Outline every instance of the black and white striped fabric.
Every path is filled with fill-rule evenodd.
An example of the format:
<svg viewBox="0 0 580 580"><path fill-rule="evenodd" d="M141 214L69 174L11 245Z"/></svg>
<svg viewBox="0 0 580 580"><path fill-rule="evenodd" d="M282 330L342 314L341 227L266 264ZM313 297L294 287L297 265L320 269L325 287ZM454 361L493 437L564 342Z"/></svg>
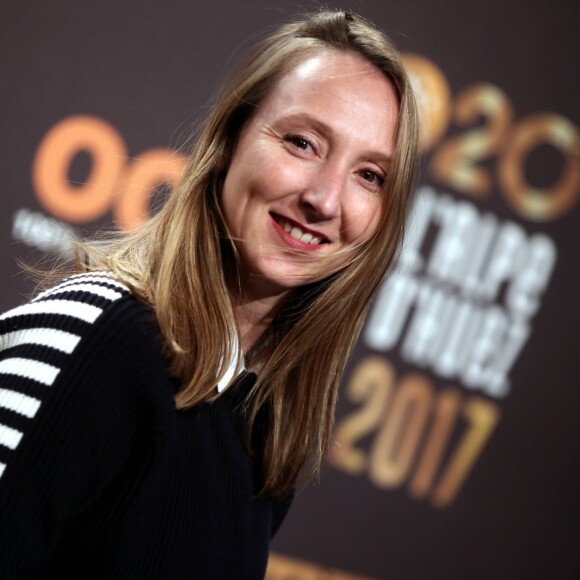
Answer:
<svg viewBox="0 0 580 580"><path fill-rule="evenodd" d="M129 289L106 273L86 273L73 276L54 287L40 294L29 303L14 309L0 316L0 479L9 466L10 458L25 436L27 427L37 414L67 359L76 349L84 334L95 322L107 306L129 293Z"/></svg>
<svg viewBox="0 0 580 580"><path fill-rule="evenodd" d="M256 496L262 486L260 470L244 444L245 418L243 401L256 379L246 372L215 401L176 411L175 396L180 381L172 375L154 310L113 278L103 273L77 275L0 317L0 574L2 580L30 578L106 578L112 580L173 580L177 578L234 578L242 580L264 578L270 539L285 516L291 501Z"/></svg>

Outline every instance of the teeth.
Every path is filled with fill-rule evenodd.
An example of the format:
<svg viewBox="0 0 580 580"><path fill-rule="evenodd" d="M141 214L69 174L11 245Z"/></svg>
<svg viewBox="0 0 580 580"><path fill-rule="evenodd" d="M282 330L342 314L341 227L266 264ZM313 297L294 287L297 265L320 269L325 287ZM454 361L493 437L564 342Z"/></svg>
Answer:
<svg viewBox="0 0 580 580"><path fill-rule="evenodd" d="M310 232L304 232L298 227L289 223L290 222L281 221L280 224L284 231L288 233L293 237L298 240L308 243L312 245L316 245L321 243L321 237L314 237Z"/></svg>

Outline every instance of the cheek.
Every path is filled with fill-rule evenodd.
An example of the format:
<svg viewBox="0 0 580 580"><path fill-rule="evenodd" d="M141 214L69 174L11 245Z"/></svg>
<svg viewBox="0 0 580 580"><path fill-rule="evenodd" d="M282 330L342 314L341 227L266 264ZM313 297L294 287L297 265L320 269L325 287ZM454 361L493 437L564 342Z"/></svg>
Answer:
<svg viewBox="0 0 580 580"><path fill-rule="evenodd" d="M280 181L279 176L280 171L276 172L276 164L267 163L269 160L263 158L258 150L254 156L238 158L230 167L224 186L225 194L230 197L227 201L239 210L242 205L259 201L264 201L273 196L277 185Z"/></svg>
<svg viewBox="0 0 580 580"><path fill-rule="evenodd" d="M363 242L370 239L380 224L383 209L381 200L377 197L373 197L357 204L350 208L348 220L346 224L346 233L347 241L351 243L356 242Z"/></svg>
<svg viewBox="0 0 580 580"><path fill-rule="evenodd" d="M228 228L232 228L232 217L235 215L233 211L234 199L234 193L227 178L222 185L221 191L219 195L219 202L223 216L223 218Z"/></svg>

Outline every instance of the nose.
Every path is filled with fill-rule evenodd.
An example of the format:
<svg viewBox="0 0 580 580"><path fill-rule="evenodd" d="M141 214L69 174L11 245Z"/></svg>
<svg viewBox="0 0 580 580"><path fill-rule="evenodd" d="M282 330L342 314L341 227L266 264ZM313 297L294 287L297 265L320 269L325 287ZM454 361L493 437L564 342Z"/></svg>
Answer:
<svg viewBox="0 0 580 580"><path fill-rule="evenodd" d="M326 167L317 167L303 191L300 200L303 206L313 219L322 220L331 220L338 217L341 211L341 202L346 182L346 174L341 168L335 165L329 165Z"/></svg>

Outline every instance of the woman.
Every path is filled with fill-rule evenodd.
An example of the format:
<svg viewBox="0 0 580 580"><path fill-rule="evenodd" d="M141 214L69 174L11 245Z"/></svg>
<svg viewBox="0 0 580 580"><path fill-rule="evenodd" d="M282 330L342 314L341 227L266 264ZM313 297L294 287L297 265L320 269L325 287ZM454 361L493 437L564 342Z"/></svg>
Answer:
<svg viewBox="0 0 580 580"><path fill-rule="evenodd" d="M216 102L181 181L162 210L143 227L122 238L83 247L80 273L0 318L2 341L0 408L0 568L2 578L56 577L68 572L84 578L262 578L265 572L269 542L284 517L303 465L316 473L328 445L339 380L373 295L391 263L400 240L416 163L417 125L413 94L397 53L385 36L356 14L328 10L287 24L265 40Z"/></svg>

